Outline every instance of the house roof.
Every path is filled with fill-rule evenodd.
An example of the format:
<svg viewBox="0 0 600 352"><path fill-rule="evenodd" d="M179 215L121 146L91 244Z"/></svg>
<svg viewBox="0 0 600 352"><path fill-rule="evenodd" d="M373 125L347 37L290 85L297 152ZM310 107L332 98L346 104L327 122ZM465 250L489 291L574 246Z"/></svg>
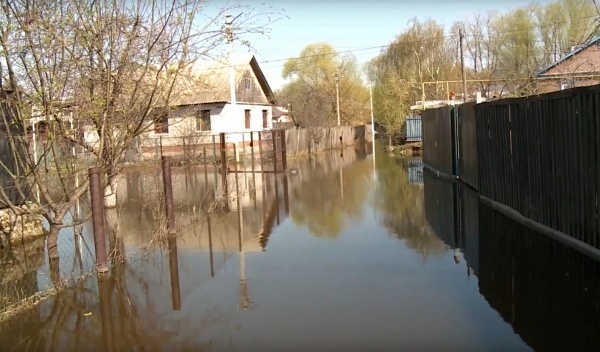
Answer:
<svg viewBox="0 0 600 352"><path fill-rule="evenodd" d="M583 51L587 48L594 44L595 44L600 41L600 35L593 38L588 42L584 45L583 45L572 51L560 59L546 67L538 71L535 75L535 77L539 77L543 75L549 70L559 65L569 59L575 56Z"/></svg>
<svg viewBox="0 0 600 352"><path fill-rule="evenodd" d="M282 107L278 107L274 106L272 109L272 116L274 119L283 116L288 116L289 114L288 110Z"/></svg>
<svg viewBox="0 0 600 352"><path fill-rule="evenodd" d="M222 102L230 102L229 64L226 60L215 60L208 62L205 61L196 63L184 73L184 77L174 89L175 95L171 100L169 106L175 106L192 105ZM250 54L245 56L232 58L231 66L234 68L234 79L236 86L244 76L245 73L248 68L252 69L259 83L261 88L269 101L273 100L273 93L254 55Z"/></svg>

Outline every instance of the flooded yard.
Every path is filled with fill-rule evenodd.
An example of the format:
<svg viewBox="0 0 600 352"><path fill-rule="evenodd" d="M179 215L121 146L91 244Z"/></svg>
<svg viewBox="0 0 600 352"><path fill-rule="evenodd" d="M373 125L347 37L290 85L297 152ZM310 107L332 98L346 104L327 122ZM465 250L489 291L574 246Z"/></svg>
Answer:
<svg viewBox="0 0 600 352"><path fill-rule="evenodd" d="M259 181L250 174L239 174L237 199L229 204L230 211L203 215L201 198L207 194L204 173L194 169L173 169L178 239L164 242L138 257L127 256L149 242L161 190L158 170L130 170L124 175L118 207L110 215L117 242L112 247L125 252L127 264L112 263L109 279L99 280L92 276L72 289L65 290L0 325L0 345L3 351L153 350L260 351L497 351L600 350L599 265L534 233L480 205L471 192L423 173L421 161L378 154L374 168L372 156L353 150L288 161L288 175L263 174L256 192L246 185ZM53 266L40 258L23 279L29 290L38 290L64 278L75 266L94 265L82 242L90 240L91 224L84 224L79 265L70 257Z"/></svg>

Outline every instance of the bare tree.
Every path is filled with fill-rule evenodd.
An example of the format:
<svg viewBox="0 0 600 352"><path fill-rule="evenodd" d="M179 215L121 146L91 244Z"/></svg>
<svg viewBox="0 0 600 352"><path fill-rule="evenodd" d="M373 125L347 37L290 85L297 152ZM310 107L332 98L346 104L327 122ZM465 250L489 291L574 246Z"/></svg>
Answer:
<svg viewBox="0 0 600 352"><path fill-rule="evenodd" d="M215 55L224 38L220 22L226 11L241 10L240 5L229 5L210 17L203 14L204 2L191 0L155 1L48 0L43 2L31 0L8 0L0 4L0 63L5 69L1 75L7 89L16 93L10 96L11 115L3 114L5 122L1 132L18 167L2 162L1 168L10 175L13 191L37 205L36 209L49 221L54 239L60 227L71 226L62 222L72 206L87 190L86 168L97 166L104 175L108 199L114 194L116 175L120 172L124 155L136 139L168 111L169 103L178 96L177 83L186 79L185 70L202 57ZM265 24L257 22L260 15L250 10L237 25L237 34L262 32ZM33 210L18 205L6 190L0 188L0 200L18 214ZM39 121L49 128L40 131ZM41 131L43 142L39 141Z"/></svg>

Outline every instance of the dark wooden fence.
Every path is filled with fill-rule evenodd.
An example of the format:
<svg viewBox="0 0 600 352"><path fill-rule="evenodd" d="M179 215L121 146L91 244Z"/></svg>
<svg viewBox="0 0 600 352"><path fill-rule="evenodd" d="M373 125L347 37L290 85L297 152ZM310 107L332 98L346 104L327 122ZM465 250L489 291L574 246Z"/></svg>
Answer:
<svg viewBox="0 0 600 352"><path fill-rule="evenodd" d="M598 201L600 194L600 102L600 86L587 88L580 88L532 97L497 101L476 106L477 124L477 140L479 157L479 191L482 196L512 208L525 217L600 250L600 205Z"/></svg>
<svg viewBox="0 0 600 352"><path fill-rule="evenodd" d="M455 136L453 132L455 130L454 111L454 107L446 106L435 109L425 110L422 115L423 145L423 160L426 168L434 169L447 175L453 175L456 167L455 158L455 144L453 143Z"/></svg>
<svg viewBox="0 0 600 352"><path fill-rule="evenodd" d="M471 102L458 106L457 118L458 122L458 128L457 132L458 136L457 160L457 177L475 189L478 189L479 184L477 150L476 117L474 108L475 103Z"/></svg>
<svg viewBox="0 0 600 352"><path fill-rule="evenodd" d="M524 224L533 227L551 237L600 260L600 137L600 86L573 89L532 97L507 99L481 104L463 104L456 109L456 117L451 106L428 110L423 113L424 138L423 142L425 167L440 175L449 174L476 190L483 201Z"/></svg>

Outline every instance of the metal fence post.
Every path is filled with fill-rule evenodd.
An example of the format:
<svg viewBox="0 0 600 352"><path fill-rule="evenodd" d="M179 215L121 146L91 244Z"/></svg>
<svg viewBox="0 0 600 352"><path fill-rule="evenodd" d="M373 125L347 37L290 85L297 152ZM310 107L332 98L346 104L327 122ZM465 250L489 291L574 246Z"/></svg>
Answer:
<svg viewBox="0 0 600 352"><path fill-rule="evenodd" d="M176 234L175 225L175 221L173 199L173 193L172 184L170 156L162 156L162 167L163 179L165 202L165 208L168 224L168 234Z"/></svg>
<svg viewBox="0 0 600 352"><path fill-rule="evenodd" d="M98 168L93 167L88 170L90 186L90 193L92 213L92 218L94 234L94 241L97 269L98 273L104 273L108 272L105 231L104 218L103 195L102 189L100 183L100 177Z"/></svg>
<svg viewBox="0 0 600 352"><path fill-rule="evenodd" d="M273 130L272 132L272 136L273 154L273 161L274 173L276 176L277 170L277 140L276 135L277 137L277 131Z"/></svg>
<svg viewBox="0 0 600 352"><path fill-rule="evenodd" d="M281 154L283 171L287 171L287 153L286 134L286 130L282 130L280 131L281 139Z"/></svg>

